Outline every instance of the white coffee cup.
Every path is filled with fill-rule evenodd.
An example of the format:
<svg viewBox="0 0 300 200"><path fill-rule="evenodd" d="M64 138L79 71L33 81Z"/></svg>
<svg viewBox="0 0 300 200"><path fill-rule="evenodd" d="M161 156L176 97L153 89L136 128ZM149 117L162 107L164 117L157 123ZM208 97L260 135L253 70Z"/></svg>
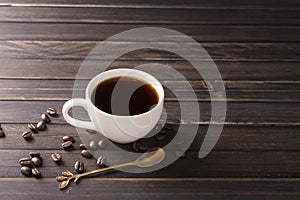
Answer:
<svg viewBox="0 0 300 200"><path fill-rule="evenodd" d="M76 127L85 129L94 130L101 133L106 137L118 143L129 143L144 137L155 127L161 116L163 108L164 96L164 91L162 86L158 80L148 73L139 70L131 69L114 69L99 74L92 79L88 84L85 93L85 99L81 98L75 98L68 101L64 104L62 111L65 120L70 124ZM111 78L117 77L124 76L139 80L151 84L156 91L159 98L158 103L150 110L142 114L125 116L113 115L105 112L99 109L94 105L92 100L95 92L95 89L99 83ZM71 117L68 112L73 106L79 106L84 108L87 112L91 121L84 121Z"/></svg>

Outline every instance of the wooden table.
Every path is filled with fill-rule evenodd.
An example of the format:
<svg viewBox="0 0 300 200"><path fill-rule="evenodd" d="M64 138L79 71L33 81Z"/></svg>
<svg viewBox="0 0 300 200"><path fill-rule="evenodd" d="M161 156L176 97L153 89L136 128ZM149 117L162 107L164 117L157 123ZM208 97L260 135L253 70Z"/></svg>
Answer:
<svg viewBox="0 0 300 200"><path fill-rule="evenodd" d="M6 138L0 138L0 199L93 199L239 199L300 199L300 193L300 67L300 28L300 2L295 0L273 1L263 1L259 0L209 1L201 0L192 2L179 0L170 1L106 0L99 1L73 0L49 1L13 0L9 2L0 0L0 122L6 134ZM125 55L112 64L112 68L135 66L153 61L168 65L181 72L190 82L196 91L201 113L198 135L184 158L159 171L143 174L131 174L123 172L110 173L81 181L78 185L72 184L69 189L61 191L57 188L56 176L64 169L73 170L74 162L79 159L84 161L88 170L97 168L95 160L82 158L78 146L80 140L75 129L66 123L61 116L52 120L47 130L34 135L34 140L28 143L20 136L29 122L37 122L41 113L48 107L54 107L60 110L65 101L71 98L74 79L80 64L94 46L112 35L128 29L146 26L154 26L170 28L187 34L202 44L215 61L222 75L227 91L228 111L224 129L220 139L213 151L204 159L198 159L197 154L207 129L210 116L210 99L204 83L194 72L191 66L181 58L167 53L161 54L147 50ZM20 174L18 159L35 150L41 152L43 158L42 179L28 178ZM73 135L77 141L74 151L67 152L61 149L62 135ZM63 155L64 163L58 166L49 158L52 152L59 152ZM178 109L167 96L166 103L171 111ZM196 99L186 99L187 103Z"/></svg>

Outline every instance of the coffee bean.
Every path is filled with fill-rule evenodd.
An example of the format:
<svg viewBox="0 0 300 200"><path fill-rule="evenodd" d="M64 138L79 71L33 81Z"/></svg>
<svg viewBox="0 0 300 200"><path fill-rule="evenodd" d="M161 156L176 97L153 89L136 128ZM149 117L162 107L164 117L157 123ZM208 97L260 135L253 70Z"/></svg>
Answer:
<svg viewBox="0 0 300 200"><path fill-rule="evenodd" d="M74 166L75 171L78 173L83 173L84 171L84 163L80 161L76 161L75 165Z"/></svg>
<svg viewBox="0 0 300 200"><path fill-rule="evenodd" d="M103 166L106 159L104 158L106 157L100 156L97 160L97 165L99 166Z"/></svg>
<svg viewBox="0 0 300 200"><path fill-rule="evenodd" d="M169 130L173 130L173 124L166 123L164 126L164 129Z"/></svg>
<svg viewBox="0 0 300 200"><path fill-rule="evenodd" d="M58 153L54 153L50 155L52 156L51 157L53 161L58 163L59 162L62 160L62 156Z"/></svg>
<svg viewBox="0 0 300 200"><path fill-rule="evenodd" d="M39 169L35 168L32 169L32 174L36 177L41 177L41 173Z"/></svg>
<svg viewBox="0 0 300 200"><path fill-rule="evenodd" d="M48 114L52 116L55 116L57 114L57 110L53 108L48 108L47 111Z"/></svg>
<svg viewBox="0 0 300 200"><path fill-rule="evenodd" d="M64 142L71 141L69 142L74 142L74 138L71 136L63 136L63 140Z"/></svg>
<svg viewBox="0 0 300 200"><path fill-rule="evenodd" d="M32 157L40 157L40 153L38 152L31 152L28 154Z"/></svg>
<svg viewBox="0 0 300 200"><path fill-rule="evenodd" d="M33 139L32 138L32 133L30 131L26 131L22 133L22 137L27 140Z"/></svg>
<svg viewBox="0 0 300 200"><path fill-rule="evenodd" d="M94 150L97 149L98 146L96 141L94 140L92 140L89 145L90 148Z"/></svg>
<svg viewBox="0 0 300 200"><path fill-rule="evenodd" d="M84 144L80 144L79 146L81 150L86 150L87 149L85 145Z"/></svg>
<svg viewBox="0 0 300 200"><path fill-rule="evenodd" d="M133 142L132 147L132 149L136 152L140 151L139 150L139 143L137 142Z"/></svg>
<svg viewBox="0 0 300 200"><path fill-rule="evenodd" d="M149 149L148 145L144 144L140 144L139 146L139 150L143 152L147 151Z"/></svg>
<svg viewBox="0 0 300 200"><path fill-rule="evenodd" d="M31 160L32 164L37 167L41 166L42 162L41 158L37 157L33 157Z"/></svg>
<svg viewBox="0 0 300 200"><path fill-rule="evenodd" d="M38 130L44 130L46 127L46 122L42 120L43 121L39 121L37 125Z"/></svg>
<svg viewBox="0 0 300 200"><path fill-rule="evenodd" d="M71 148L73 143L71 141L67 141L63 143L62 146L64 149L67 149Z"/></svg>
<svg viewBox="0 0 300 200"><path fill-rule="evenodd" d="M1 127L0 128L0 138L1 138L5 137L5 133Z"/></svg>
<svg viewBox="0 0 300 200"><path fill-rule="evenodd" d="M81 153L82 156L88 158L92 158L93 157L92 153L88 150L82 150Z"/></svg>
<svg viewBox="0 0 300 200"><path fill-rule="evenodd" d="M28 128L34 132L36 132L38 128L37 129L37 125L33 123L29 123L28 126Z"/></svg>
<svg viewBox="0 0 300 200"><path fill-rule="evenodd" d="M103 149L104 148L106 147L107 143L108 142L104 139L103 139L99 141L98 144L99 148Z"/></svg>
<svg viewBox="0 0 300 200"><path fill-rule="evenodd" d="M41 119L47 123L49 123L51 121L48 115L44 113L41 115Z"/></svg>
<svg viewBox="0 0 300 200"><path fill-rule="evenodd" d="M158 142L159 141L165 140L166 136L166 134L160 133L158 133L155 138Z"/></svg>
<svg viewBox="0 0 300 200"><path fill-rule="evenodd" d="M20 170L22 174L26 176L30 176L32 172L31 168L27 167L28 166L23 166L23 168L22 166Z"/></svg>
<svg viewBox="0 0 300 200"><path fill-rule="evenodd" d="M31 158L26 158L28 157L19 159L19 164L23 166L30 166L32 162L31 163Z"/></svg>

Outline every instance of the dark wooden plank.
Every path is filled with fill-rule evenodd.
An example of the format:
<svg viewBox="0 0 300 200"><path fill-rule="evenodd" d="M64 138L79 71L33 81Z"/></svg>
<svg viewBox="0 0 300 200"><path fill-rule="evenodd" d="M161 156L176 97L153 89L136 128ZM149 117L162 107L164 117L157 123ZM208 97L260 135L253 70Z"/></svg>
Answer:
<svg viewBox="0 0 300 200"><path fill-rule="evenodd" d="M292 0L288 0L283 2L278 0L266 1L253 0L249 2L250 1L244 0L238 0L228 1L224 0L214 1L199 0L195 1L188 1L174 0L170 2L161 0L157 1L152 1L148 2L137 0L103 0L99 1L93 0L59 0L50 1L32 0L12 0L14 1L0 0L0 6L27 7L97 7L104 8L109 7L116 8L120 7L121 8L167 8L192 9L200 9L198 8L207 9L291 9L293 10L298 8L300 4L296 1Z"/></svg>
<svg viewBox="0 0 300 200"><path fill-rule="evenodd" d="M74 41L78 40L83 41L101 41L121 32L130 29L149 26L150 25L140 24L133 25L129 24L71 24L49 23L44 23L37 25L34 23L18 23L17 25L14 23L0 23L0 40L65 40ZM300 30L298 26L227 26L215 25L211 26L207 25L163 25L164 28L169 28L183 33L200 42L299 42L300 40L299 36ZM137 41L144 41L143 37L137 35L133 38ZM163 41L176 37L174 35L165 35ZM128 41L129 38L124 37L120 40ZM176 40L181 40L177 36Z"/></svg>
<svg viewBox="0 0 300 200"><path fill-rule="evenodd" d="M269 43L202 43L202 45L206 51L210 54L211 58L205 54L201 55L197 54L197 55L187 52L188 57L186 59L200 60L200 61L213 59L216 61L293 61L299 61L300 57L299 51L300 47L300 44L296 43L275 43L277 44ZM84 59L88 54L100 42L90 41L83 42L75 41L0 41L0 58L6 59L11 58L28 59L32 58L45 59ZM142 50L133 51L120 57L120 59L129 60L153 60L151 61L160 60L183 60L183 58L173 53L165 51L153 49L140 49ZM104 55L96 53L89 57L95 59L111 58L113 52L116 51L112 48L108 48ZM198 44L187 44L191 50L198 50ZM123 42L121 46L131 45L136 44L133 42ZM172 45L178 46L178 44L172 43L167 43L169 48L173 47ZM147 42L141 42L140 44L147 46ZM113 44L121 44L117 42L111 42Z"/></svg>
<svg viewBox="0 0 300 200"><path fill-rule="evenodd" d="M299 109L300 103L280 103L248 102L227 102L227 109L226 124L298 124L300 117ZM56 108L60 111L65 101L0 101L0 123L20 123L37 122L41 113L45 112L48 107L52 107ZM192 121L191 118L196 112L191 102L183 102L181 103L185 108L184 118L180 120L180 108L178 102L165 102L165 107L168 113L168 121L177 123L181 120L181 123L186 123L207 124L210 120L210 102L198 102L201 112L201 116L199 121ZM65 123L61 116L53 119L53 123ZM215 102L216 107L223 105L223 102ZM86 112L79 110L78 112L83 114L83 117Z"/></svg>
<svg viewBox="0 0 300 200"><path fill-rule="evenodd" d="M100 174L99 177L108 178L119 177L136 178L144 178L148 177L155 178L193 178L216 177L234 177L238 178L245 177L266 178L270 177L279 178L300 178L300 160L298 159L300 152L298 151L259 151L255 152L241 151L213 151L205 159L198 159L198 152L187 152L185 157L179 159L170 165L157 171L149 173L137 173L115 172ZM68 170L73 171L74 163L78 160L82 160L85 164L87 170L91 170L99 168L96 163L96 159L88 159L81 156L79 151L65 152L61 151L39 150L43 159L43 166L40 167L44 177L54 177L60 174L62 170ZM20 158L28 156L29 150L0 150L1 155L5 155L6 159L0 160L1 178L18 178L25 177L19 172L20 168L18 161ZM64 163L57 165L51 160L50 156L52 152L57 152L61 153L64 159ZM181 170L179 174L178 169L184 169L188 166L188 170ZM109 158L107 158L110 163Z"/></svg>
<svg viewBox="0 0 300 200"><path fill-rule="evenodd" d="M225 125L220 138L217 144L214 148L215 151L226 151L230 150L235 151L273 151L277 150L296 151L300 150L299 140L300 136L300 126L237 126ZM23 131L27 130L26 124L1 124L6 133L6 137L0 140L0 149L5 150L9 149L12 150L37 150L42 149L51 151L61 150L62 137L65 135L72 135L75 139L74 149L78 150L81 140L75 128L69 125L64 125L52 124L48 125L48 129L38 134L33 134L34 140L27 142L21 136ZM191 151L198 151L207 132L208 125L200 125L198 128L198 134L189 149ZM147 143L151 146L160 145L164 145L164 142L158 142L151 138L149 139L144 139L143 142ZM177 127L172 131L167 131L168 140L164 141L169 142L177 132L178 128ZM185 128L185 133L188 134L193 127L189 125L181 125ZM90 136L94 138L98 136Z"/></svg>
<svg viewBox="0 0 300 200"><path fill-rule="evenodd" d="M43 60L39 59L0 59L0 78L3 79L59 79L74 79L79 68L82 62L81 60L63 60L47 59ZM300 62L216 62L223 79L224 80L251 80L255 81L259 80L266 81L264 80L299 81L300 79L300 72L299 68ZM193 67L187 61L156 61L154 62L170 66L181 73L186 79L193 80L197 73ZM129 68L138 66L144 64L151 63L151 61L131 60L133 61L115 60L108 69L123 68ZM100 61L90 62L90 66L95 65L95 66L102 65L103 61L99 60ZM157 78L162 78L161 75L166 76L166 74L157 73ZM88 78L88 76L81 75L82 78ZM200 80L202 79L199 75L196 80ZM202 65L206 65L204 61Z"/></svg>
<svg viewBox="0 0 300 200"><path fill-rule="evenodd" d="M246 10L242 9L238 10L226 9L222 9L218 10L214 9L192 9L187 11L183 9L155 8L144 9L130 8L74 8L38 7L0 7L0 22L47 22L80 23L130 23L161 24L181 24L232 24L239 25L237 24L250 25L254 24L273 25L299 25L299 19L300 15L297 10Z"/></svg>
<svg viewBox="0 0 300 200"><path fill-rule="evenodd" d="M226 95L226 101L238 101L283 102L300 102L300 82L291 81L287 82L273 81L225 81ZM74 80L39 80L23 79L19 80L13 79L0 79L0 91L1 93L0 100L67 100L72 98ZM166 80L160 79L162 84L173 89L172 91L177 93L180 97L179 99L183 101L204 101L217 100L215 99L211 99L208 90L212 93L218 93L218 88L213 88L211 83L206 84L202 81L190 81ZM78 80L79 87L75 89L83 95L84 95L85 89L89 81L90 80ZM178 99L169 89L165 89L165 101L173 101ZM190 84L193 90L186 89L186 84ZM194 93L197 98L192 98Z"/></svg>
<svg viewBox="0 0 300 200"><path fill-rule="evenodd" d="M0 178L0 182L3 189L0 194L3 200L32 199L40 199L41 195L45 199L60 199L65 198L80 199L84 198L93 199L101 197L101 199L126 199L139 198L147 200L158 199L172 199L176 200L187 199L195 200L202 199L258 199L256 200L269 199L277 200L286 199L297 199L300 195L298 190L300 183L299 179L221 179L167 179L126 179L118 178L112 179L100 178L86 179L81 181L77 185L73 184L69 190L59 191L56 185L55 180L47 178L39 180L25 178L19 179ZM30 193L27 192L29 189Z"/></svg>

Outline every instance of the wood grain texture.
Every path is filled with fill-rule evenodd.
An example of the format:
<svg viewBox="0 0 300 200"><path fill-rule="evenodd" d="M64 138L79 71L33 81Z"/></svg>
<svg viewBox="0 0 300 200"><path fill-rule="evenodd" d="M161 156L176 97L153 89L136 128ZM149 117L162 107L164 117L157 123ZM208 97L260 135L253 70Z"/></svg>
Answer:
<svg viewBox="0 0 300 200"><path fill-rule="evenodd" d="M299 49L300 44L296 43L278 43L275 45L271 43L202 43L203 48L210 54L210 57L204 53L196 55L190 52L193 50L198 51L198 44L187 43L189 48L185 59L202 60L211 60L211 58L215 61L299 61ZM42 59L78 59L83 60L99 42L91 41L82 42L74 41L0 41L0 58L4 59L13 58L29 59L33 58ZM148 48L130 52L120 57L120 59L127 60L178 60L183 60L183 58L171 52ZM110 42L110 46L104 54L97 52L90 56L90 59L95 59L99 60L104 59L112 59L112 53L115 52L115 48L121 48L117 45L127 48L136 43L132 42L125 42L121 43ZM168 48L177 47L177 44L173 43L165 43ZM142 42L139 44L147 46L147 42Z"/></svg>
<svg viewBox="0 0 300 200"><path fill-rule="evenodd" d="M297 10L234 10L228 9L222 10L206 9L188 10L187 13L185 9L153 8L146 9L126 8L72 8L38 7L0 7L0 22L44 22L77 23L130 23L159 24L226 24L237 25L246 24L251 25L255 24L262 25L299 25L299 19L300 15Z"/></svg>
<svg viewBox="0 0 300 200"><path fill-rule="evenodd" d="M156 25L138 24L133 25L131 24L76 24L46 23L42 23L37 26L35 23L0 23L0 40L49 40L86 41L101 41L121 32L129 29L155 26ZM299 38L300 30L298 26L244 26L216 25L172 25L165 24L167 25L159 25L160 27L172 29L183 33L191 37L199 42L276 42L274 43L283 42L300 42ZM180 38L173 35L164 35L162 41L167 41L176 37L180 42ZM145 37L138 35L134 36L135 41L144 41ZM128 41L129 38L123 37L118 40Z"/></svg>
<svg viewBox="0 0 300 200"><path fill-rule="evenodd" d="M40 59L0 59L0 71L1 69L0 78L3 79L55 79L53 80L61 79L75 79L78 70L83 60L76 60ZM300 81L300 72L299 68L300 62L272 62L268 61L264 62L215 62L222 76L223 80L241 80L264 81L271 81L269 80L278 81ZM198 74L196 77L197 71L187 61L178 61L166 60L168 61L155 60L155 62L169 66L178 71L188 80L200 80L202 79ZM144 64L152 63L152 61L132 60L117 60L108 67L108 69L123 68L132 68ZM104 61L98 60L93 62L91 61L88 66L103 66ZM156 73L155 68L153 72L157 74L158 78L167 78L172 79L172 76L166 76L169 74ZM90 78L87 74L82 74L80 77L84 79ZM202 65L207 65L204 61Z"/></svg>
<svg viewBox="0 0 300 200"><path fill-rule="evenodd" d="M272 199L276 200L287 199L296 199L299 195L298 188L300 184L298 179L210 179L206 178L202 179L121 179L120 178L112 179L98 178L82 180L77 184L72 184L70 190L58 191L55 180L48 178L40 180L40 186L45 189L42 192L36 185L37 180L25 178L19 179L7 179L0 179L0 183L4 186L0 193L4 200L14 200L28 198L32 198L34 195L38 197L48 195L52 198L69 198L76 199L79 195L83 198L90 199L101 197L101 199L111 199L116 197L124 199L141 198L146 200L161 199L161 198L178 200L185 199L198 200L199 198L204 199L243 199L247 198L260 200L265 199ZM92 193L90 190L91 187L95 189ZM27 193L29 189L31 193ZM125 190L120 190L121 187ZM288 189L288 192L283 189Z"/></svg>
<svg viewBox="0 0 300 200"><path fill-rule="evenodd" d="M114 8L119 8L117 7L126 8L166 8L189 9L249 9L274 9L285 10L283 9L293 10L297 9L300 4L296 1L292 0L283 1L273 0L265 1L253 0L250 2L246 0L238 0L228 1L224 0L214 1L199 0L195 1L186 1L174 0L170 2L161 0L152 1L128 0L103 0L99 1L93 0L60 0L62 1L54 0L50 1L32 0L12 0L14 1L0 0L1 6L24 7L96 7L105 8L109 7Z"/></svg>
<svg viewBox="0 0 300 200"><path fill-rule="evenodd" d="M220 138L214 149L216 151L300 151L300 146L299 144L300 126L267 126L225 125ZM0 140L0 149L5 150L9 149L14 150L40 150L40 149L52 151L61 150L62 137L66 135L70 135L74 137L76 142L74 145L74 150L79 150L79 144L81 143L81 139L78 134L75 128L69 125L51 124L48 125L48 129L32 136L35 138L31 141L25 141L21 136L23 131L27 130L26 124L2 124L3 129L5 130L6 136L5 138ZM200 125L198 128L198 133L188 151L199 151L199 149L207 132L208 126L206 125ZM172 131L167 131L167 141L158 143L160 145L164 145L170 141L177 132L177 127ZM149 146L154 146L158 144L154 139L146 139L141 142L149 144ZM182 125L186 131L183 133L188 135L193 126L189 125ZM93 139L94 135L90 137Z"/></svg>
<svg viewBox="0 0 300 200"><path fill-rule="evenodd" d="M294 81L224 81L226 92L226 101L244 101L267 102L300 102L300 82ZM21 80L13 79L0 79L0 91L1 93L0 100L67 100L72 98L74 80L42 80L20 79ZM211 82L206 83L203 81L192 81L168 80L159 79L164 86L166 86L165 93L165 101L174 101L178 100L185 101L221 101L225 99L211 99L209 94L211 93L218 94L220 88L213 88ZM77 82L79 86L75 89L84 96L85 89L89 81L90 80L81 80ZM186 89L186 84L189 84L194 90ZM174 92L179 96L175 97ZM172 88L172 92L167 88Z"/></svg>
<svg viewBox="0 0 300 200"><path fill-rule="evenodd" d="M284 124L288 123L295 124L299 123L300 116L299 109L300 103L285 103L243 102L227 102L227 115L225 124ZM48 107L52 107L56 108L60 111L65 101L15 101L0 101L0 107L1 111L0 115L1 123L21 123L38 122L40 114L44 112ZM191 102L182 102L182 107L184 105L185 113L181 119L180 116L180 108L178 102L165 102L165 108L168 114L168 120L171 122L179 123L178 122L190 124L205 124L209 123L211 117L210 112L211 111L209 102L198 102L201 112L200 120L196 121L192 120L196 112ZM61 115L60 117L52 119L54 123L66 124ZM78 110L77 112L87 120L87 117L84 110ZM224 104L216 101L216 107L223 105ZM17 116L12 110L18 113Z"/></svg>

